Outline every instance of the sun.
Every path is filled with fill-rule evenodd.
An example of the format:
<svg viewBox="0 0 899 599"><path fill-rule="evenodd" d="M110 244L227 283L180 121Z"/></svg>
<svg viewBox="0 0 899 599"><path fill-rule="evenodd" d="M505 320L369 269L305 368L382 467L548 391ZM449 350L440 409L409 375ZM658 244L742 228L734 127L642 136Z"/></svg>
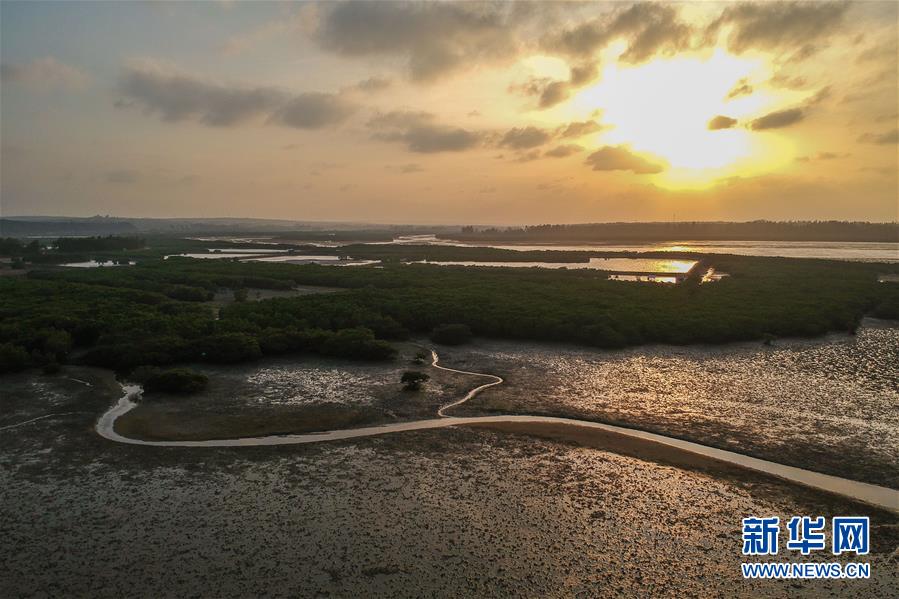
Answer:
<svg viewBox="0 0 899 599"><path fill-rule="evenodd" d="M702 188L729 177L744 176L773 168L790 160L790 144L779 135L758 135L739 125L729 129L709 130L708 123L714 116L723 115L741 122L744 117L757 114L780 101L770 90L761 89L735 98L729 98L730 93L741 80L767 80L767 66L761 59L737 57L719 48L703 56L682 56L655 59L642 65L631 66L614 60L608 61L597 84L583 90L572 99L570 109L582 114L600 110L601 120L608 128L596 137L596 145L626 145L636 152L667 163L665 171L653 176L653 183L668 188Z"/></svg>

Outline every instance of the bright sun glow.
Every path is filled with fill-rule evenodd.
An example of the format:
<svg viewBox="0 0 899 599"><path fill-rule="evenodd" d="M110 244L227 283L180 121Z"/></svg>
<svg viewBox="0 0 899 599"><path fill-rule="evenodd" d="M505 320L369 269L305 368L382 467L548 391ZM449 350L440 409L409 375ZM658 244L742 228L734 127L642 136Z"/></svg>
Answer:
<svg viewBox="0 0 899 599"><path fill-rule="evenodd" d="M758 60L735 57L720 49L706 57L681 57L654 60L643 65L630 66L609 60L597 85L586 89L573 98L570 108L582 115L600 109L600 120L610 128L597 136L597 145L627 145L634 151L667 163L665 171L653 177L653 182L667 188L702 188L724 178L749 175L764 170L770 170L790 159L791 149L781 136L772 133L758 134L744 129L744 119L777 106L779 100L769 92L757 90L751 95L728 99L728 94L742 78L756 79L766 75L764 65ZM739 125L734 128L710 131L707 123L718 114L738 119Z"/></svg>

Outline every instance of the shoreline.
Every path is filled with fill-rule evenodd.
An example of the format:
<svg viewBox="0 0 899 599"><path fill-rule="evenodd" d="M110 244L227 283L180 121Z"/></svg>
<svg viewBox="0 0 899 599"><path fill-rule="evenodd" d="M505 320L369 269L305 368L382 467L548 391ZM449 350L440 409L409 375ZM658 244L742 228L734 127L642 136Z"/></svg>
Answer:
<svg viewBox="0 0 899 599"><path fill-rule="evenodd" d="M818 490L845 497L895 513L899 513L899 490L825 474L640 430L589 421L545 416L506 415L465 417L444 416L444 410L464 403L486 388L503 382L502 378L488 374L457 370L439 366L437 353L432 350L432 367L459 373L496 379L492 382L472 389L461 399L441 407L436 418L373 426L307 433L183 441L149 441L123 436L115 428L116 421L138 405L130 398L141 393L138 385L122 385L123 396L97 420L95 431L108 440L126 444L162 447L240 447L303 444L368 437L394 433L460 426L486 427L504 431L578 443L595 448L614 451L639 458L694 467L736 469L754 471Z"/></svg>

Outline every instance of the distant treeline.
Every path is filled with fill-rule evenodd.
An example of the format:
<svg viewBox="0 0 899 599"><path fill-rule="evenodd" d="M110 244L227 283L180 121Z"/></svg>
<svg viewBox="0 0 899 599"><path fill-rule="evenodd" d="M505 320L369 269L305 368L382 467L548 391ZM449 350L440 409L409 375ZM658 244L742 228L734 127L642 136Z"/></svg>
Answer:
<svg viewBox="0 0 899 599"><path fill-rule="evenodd" d="M799 221L791 222L753 221L749 222L690 222L602 223L559 225L540 225L517 228L490 228L477 230L473 227L464 227L460 233L439 235L444 238L463 240L546 243L556 242L591 243L634 241L832 241L899 242L899 223L879 223L832 221Z"/></svg>
<svg viewBox="0 0 899 599"><path fill-rule="evenodd" d="M140 249L146 247L146 239L135 237L109 236L98 237L63 237L56 240L53 245L60 252L112 251Z"/></svg>

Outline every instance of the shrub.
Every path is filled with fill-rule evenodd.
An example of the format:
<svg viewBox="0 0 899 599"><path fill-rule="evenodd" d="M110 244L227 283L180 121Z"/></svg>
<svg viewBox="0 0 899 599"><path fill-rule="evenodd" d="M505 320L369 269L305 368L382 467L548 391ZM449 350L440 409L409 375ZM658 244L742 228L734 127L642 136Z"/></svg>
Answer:
<svg viewBox="0 0 899 599"><path fill-rule="evenodd" d="M397 352L389 343L375 339L373 332L365 328L354 328L350 329L343 329L329 335L319 349L322 354L338 357L354 359L387 360L395 357Z"/></svg>
<svg viewBox="0 0 899 599"><path fill-rule="evenodd" d="M468 326L464 324L445 324L437 327L433 330L430 337L434 342L446 345L460 345L469 342L472 336L472 332Z"/></svg>
<svg viewBox="0 0 899 599"><path fill-rule="evenodd" d="M420 389L423 383L424 383L430 379L429 375L418 371L405 371L401 377L401 382L404 386L404 390L411 391L415 391Z"/></svg>
<svg viewBox="0 0 899 599"><path fill-rule="evenodd" d="M220 363L234 363L259 358L262 354L258 341L252 336L241 333L225 333L204 338L198 345L197 350L199 350L200 358L205 361Z"/></svg>
<svg viewBox="0 0 899 599"><path fill-rule="evenodd" d="M0 344L0 373L5 373L21 371L26 368L29 362L29 354L23 347L9 343Z"/></svg>
<svg viewBox="0 0 899 599"><path fill-rule="evenodd" d="M184 301L195 301L199 302L211 300L213 296L211 292L201 287L188 286L184 285L173 285L165 289L165 295L173 299Z"/></svg>
<svg viewBox="0 0 899 599"><path fill-rule="evenodd" d="M159 392L168 393L188 394L198 392L204 389L208 383L208 377L205 375L186 368L175 368L150 375L143 384L145 391L149 393Z"/></svg>

